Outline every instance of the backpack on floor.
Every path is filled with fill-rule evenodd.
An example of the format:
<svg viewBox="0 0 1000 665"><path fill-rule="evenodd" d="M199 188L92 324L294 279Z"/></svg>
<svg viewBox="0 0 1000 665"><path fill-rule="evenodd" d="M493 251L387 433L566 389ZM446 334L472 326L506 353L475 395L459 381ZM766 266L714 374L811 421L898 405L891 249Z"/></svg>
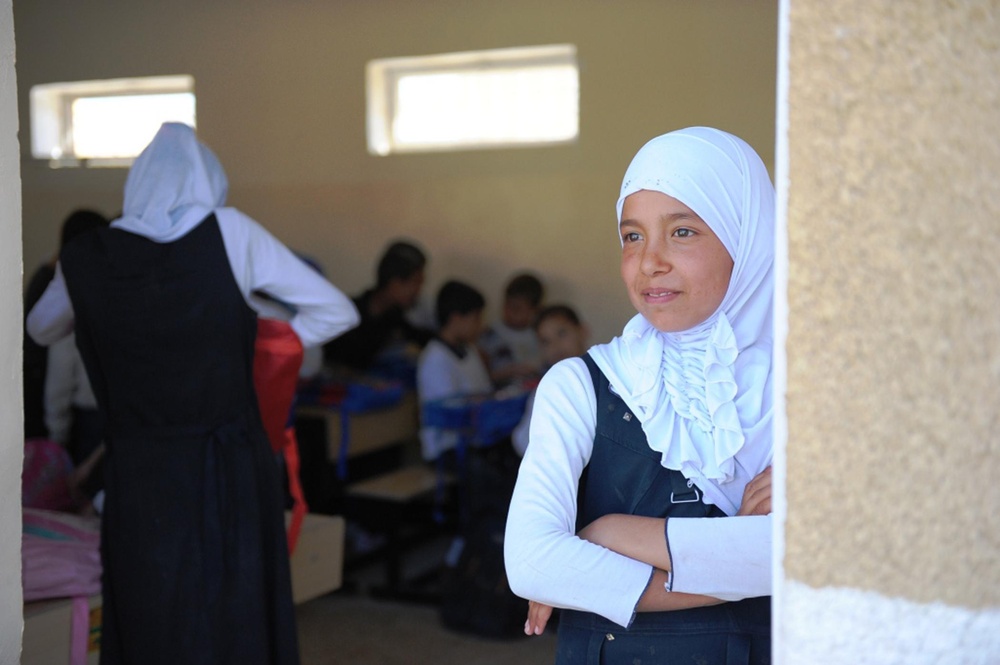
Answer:
<svg viewBox="0 0 1000 665"><path fill-rule="evenodd" d="M476 519L463 535L455 539L442 578L442 603L440 612L443 625L455 631L491 638L512 638L524 636L523 627L527 616L528 602L513 594L509 587L504 567L503 546L505 521L503 517L491 515Z"/></svg>

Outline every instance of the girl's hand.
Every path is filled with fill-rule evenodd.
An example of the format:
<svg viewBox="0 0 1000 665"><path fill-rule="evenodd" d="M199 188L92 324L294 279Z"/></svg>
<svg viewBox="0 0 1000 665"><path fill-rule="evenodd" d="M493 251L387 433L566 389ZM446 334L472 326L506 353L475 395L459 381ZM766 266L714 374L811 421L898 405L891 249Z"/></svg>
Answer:
<svg viewBox="0 0 1000 665"><path fill-rule="evenodd" d="M741 516L754 515L766 515L771 513L772 468L768 467L747 484L745 488L742 503L737 515Z"/></svg>
<svg viewBox="0 0 1000 665"><path fill-rule="evenodd" d="M524 629L526 635L541 635L543 632L553 612L553 607L534 601L529 601L528 617Z"/></svg>

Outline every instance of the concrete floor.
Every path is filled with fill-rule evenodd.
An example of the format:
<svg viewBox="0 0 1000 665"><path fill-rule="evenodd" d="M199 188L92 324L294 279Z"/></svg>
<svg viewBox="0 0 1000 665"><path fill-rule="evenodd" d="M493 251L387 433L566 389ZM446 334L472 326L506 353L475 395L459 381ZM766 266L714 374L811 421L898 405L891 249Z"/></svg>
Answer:
<svg viewBox="0 0 1000 665"><path fill-rule="evenodd" d="M345 570L344 587L338 591L296 606L302 665L549 665L554 662L556 641L553 627L549 634L505 640L485 639L447 629L441 623L437 606L425 598L423 602L405 602L381 598L377 590L385 588L387 574L383 560L377 558L366 563L351 565ZM402 578L411 582L410 588L433 593L437 588L437 575L451 546L452 537L440 535L407 548L402 560Z"/></svg>
<svg viewBox="0 0 1000 665"><path fill-rule="evenodd" d="M436 608L432 606L376 599L360 594L340 591L302 604L296 609L300 639L301 665L430 665L455 664L478 665L550 665L554 660L556 640L554 634L500 641L482 639L450 631L441 625Z"/></svg>

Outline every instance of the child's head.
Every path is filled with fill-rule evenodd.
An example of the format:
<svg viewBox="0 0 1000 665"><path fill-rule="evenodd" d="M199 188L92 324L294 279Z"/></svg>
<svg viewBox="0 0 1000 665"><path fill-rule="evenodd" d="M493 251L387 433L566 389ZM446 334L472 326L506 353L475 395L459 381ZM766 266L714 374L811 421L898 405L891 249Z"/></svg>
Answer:
<svg viewBox="0 0 1000 665"><path fill-rule="evenodd" d="M545 307L539 314L534 325L539 342L544 362L551 366L561 360L582 355L586 351L588 332L586 326L582 324L576 312L570 306L558 304Z"/></svg>
<svg viewBox="0 0 1000 665"><path fill-rule="evenodd" d="M472 343L477 340L482 330L482 314L486 301L478 290L462 282L452 280L445 283L439 290L436 301L436 314L440 329L440 333L448 342Z"/></svg>
<svg viewBox="0 0 1000 665"><path fill-rule="evenodd" d="M387 247L378 264L376 290L386 293L392 303L404 309L412 308L417 302L424 280L426 257L419 248L408 242L397 241Z"/></svg>
<svg viewBox="0 0 1000 665"><path fill-rule="evenodd" d="M60 247L63 247L76 237L92 230L107 227L109 223L108 219L99 213L86 209L77 209L70 214L64 221L62 226L60 240Z"/></svg>
<svg viewBox="0 0 1000 665"><path fill-rule="evenodd" d="M540 279L530 274L524 273L516 276L509 281L505 289L502 320L508 327L519 330L528 328L535 322L544 293L544 289Z"/></svg>
<svg viewBox="0 0 1000 665"><path fill-rule="evenodd" d="M723 313L735 329L740 322L748 339L758 339L770 323L774 242L774 193L766 168L751 147L739 138L716 129L696 127L665 134L648 142L636 155L626 172L617 206L622 250L621 272L634 307L659 331L669 333L690 331Z"/></svg>

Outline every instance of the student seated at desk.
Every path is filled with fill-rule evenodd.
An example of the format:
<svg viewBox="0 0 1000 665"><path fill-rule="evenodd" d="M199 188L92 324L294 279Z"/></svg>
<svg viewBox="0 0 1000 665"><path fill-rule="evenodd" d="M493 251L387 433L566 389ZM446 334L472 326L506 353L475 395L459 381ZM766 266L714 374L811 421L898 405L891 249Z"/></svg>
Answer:
<svg viewBox="0 0 1000 665"><path fill-rule="evenodd" d="M417 304L423 284L426 256L420 249L411 243L398 241L391 244L384 252L378 264L376 286L353 299L361 318L359 325L324 346L324 360L327 365L341 366L358 371L368 370L375 364L381 354L391 347L401 345L422 348L432 336L433 332L414 325L407 319L407 313Z"/></svg>
<svg viewBox="0 0 1000 665"><path fill-rule="evenodd" d="M588 328L580 319L575 310L568 305L557 304L543 308L535 321L534 330L538 336L543 361L547 369L561 360L584 355L587 350ZM534 392L531 392L523 418L511 435L512 445L519 457L523 457L528 445L530 420L534 401Z"/></svg>
<svg viewBox="0 0 1000 665"><path fill-rule="evenodd" d="M477 342L485 355L491 378L498 389L520 380L540 378L542 365L538 339L533 325L538 314L544 294L544 286L538 278L528 273L522 273L512 278L505 288L501 319L485 330Z"/></svg>
<svg viewBox="0 0 1000 665"><path fill-rule="evenodd" d="M417 390L421 405L447 397L485 395L492 392L492 384L485 365L475 344L481 333L485 300L479 291L462 282L448 281L439 290L436 301L436 315L440 328L437 336L428 343L419 357L417 372ZM420 432L423 459L433 460L446 451L454 448L458 441L458 432L422 426Z"/></svg>

